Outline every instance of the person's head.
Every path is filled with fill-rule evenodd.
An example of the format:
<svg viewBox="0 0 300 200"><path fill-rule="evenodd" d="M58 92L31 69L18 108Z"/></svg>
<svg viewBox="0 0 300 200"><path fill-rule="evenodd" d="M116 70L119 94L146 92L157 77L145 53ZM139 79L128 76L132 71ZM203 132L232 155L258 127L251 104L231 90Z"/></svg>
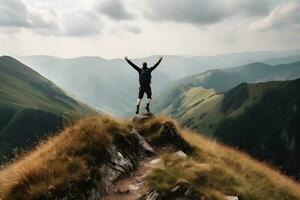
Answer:
<svg viewBox="0 0 300 200"><path fill-rule="evenodd" d="M143 68L146 69L147 67L147 62L143 62Z"/></svg>

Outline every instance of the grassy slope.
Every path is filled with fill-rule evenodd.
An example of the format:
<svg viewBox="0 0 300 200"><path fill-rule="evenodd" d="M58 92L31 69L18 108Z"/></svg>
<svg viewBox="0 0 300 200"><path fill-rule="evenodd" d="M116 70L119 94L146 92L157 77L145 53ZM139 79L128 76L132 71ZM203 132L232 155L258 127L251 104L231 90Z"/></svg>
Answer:
<svg viewBox="0 0 300 200"><path fill-rule="evenodd" d="M256 157L262 159L266 159L283 169L286 173L299 178L300 161L299 158L300 146L299 127L298 123L300 119L300 114L299 110L300 102L300 96L298 91L300 90L300 79L288 82L282 82L264 83L252 85L249 86L250 94L260 94L260 100L250 106L241 113L235 117L227 117L226 119L222 120L214 134L217 137L225 143L236 146L245 150Z"/></svg>
<svg viewBox="0 0 300 200"><path fill-rule="evenodd" d="M4 56L0 58L0 68L1 72L0 87L0 96L1 94L0 104L1 106L24 107L36 108L53 112L57 114L64 114L64 113L73 115L74 114L90 112L91 110L87 107L68 96L60 89L54 85L54 84L43 77L36 72L11 57Z"/></svg>
<svg viewBox="0 0 300 200"><path fill-rule="evenodd" d="M229 68L222 70L211 70L203 73L197 74L183 78L177 81L173 84L164 90L159 98L158 97L159 101L155 101L154 106L154 110L159 112L167 107L170 103L174 104L182 97L184 92L192 87L200 87L208 89L213 89L219 92L224 92L228 91L243 82L253 83L262 81L283 80L292 80L300 77L300 62L295 62L295 63L276 65L270 65L262 63L253 63L233 68Z"/></svg>
<svg viewBox="0 0 300 200"><path fill-rule="evenodd" d="M206 90L202 88L191 88L180 94L180 101L175 100L164 109L163 113L171 115L177 119L186 126L195 129L208 135L213 136L226 143L241 148L245 150L257 158L270 161L277 166L282 168L287 173L293 176L299 177L299 168L297 155L299 151L299 143L300 139L297 134L298 130L295 122L299 119L299 113L298 108L300 104L298 94L300 79L299 80L280 82L271 82L252 84L242 84L225 94L217 94L212 90Z"/></svg>
<svg viewBox="0 0 300 200"><path fill-rule="evenodd" d="M195 197L199 197L199 194L214 199L224 199L224 196L231 195L235 195L242 199L253 200L270 199L274 200L279 199L291 200L300 198L299 188L299 184L284 176L275 170L262 163L256 161L247 155L236 150L207 139L196 133L185 131L182 135L188 142L196 147L197 151L192 157L185 160L174 158L170 155L166 155L164 159L164 164L159 168L153 171L149 178L149 182L158 188L164 190L177 182L188 181L192 188L194 189Z"/></svg>
<svg viewBox="0 0 300 200"><path fill-rule="evenodd" d="M220 102L222 102L223 96L222 94L218 94L213 90L209 90L198 87L188 89L184 92L174 98L168 106L164 109L162 113L169 114L178 119L185 125L196 129L201 126L201 131L205 132L205 133L212 129L213 129L212 125L218 122L222 117L222 113L219 112L220 106Z"/></svg>
<svg viewBox="0 0 300 200"><path fill-rule="evenodd" d="M233 68L230 68L222 70L211 70L203 73L190 76L181 79L165 90L159 98L159 101L154 102L154 110L158 112L169 114L179 119L190 126L206 133L210 133L214 132L216 127L214 126L220 118L220 115L216 115L219 108L216 102L208 99L203 99L202 94L204 93L197 90L190 91L191 88L196 87L200 87L208 89L214 89L217 96L218 96L217 92L226 92L244 82L255 83L253 82L276 80L291 80L300 77L300 62L276 65L270 65L262 63L253 63ZM248 100L241 108L231 113L229 113L230 117L236 115L257 101L261 95L260 91L264 90L264 87L270 87L261 85L250 92L251 97ZM194 101L203 101L203 103L192 105ZM214 108L207 109L207 105L211 105ZM219 98L219 103L222 98L220 93ZM191 93L198 93L195 95L191 95ZM213 90L210 95L214 95ZM225 116L221 113L221 118ZM181 104L184 99L185 103Z"/></svg>
<svg viewBox="0 0 300 200"><path fill-rule="evenodd" d="M100 164L104 154L104 150L118 138L127 136L134 124L125 120L118 120L105 117L95 117L82 120L64 130L58 135L43 142L31 152L7 166L0 173L0 198L4 200L44 198L42 199L53 199L56 192L74 192L86 189L92 177L94 177L96 171L100 177L101 173L94 168ZM242 199L256 200L261 199L274 199L287 200L300 199L300 187L298 183L282 175L278 172L240 152L207 139L195 133L179 129L181 134L195 149L194 153L185 160L174 158L172 153L165 152L164 161L159 167L152 172L148 178L150 186L161 191L166 190L177 182L188 181L192 189L190 196L202 194L213 199L223 199L225 195L237 195ZM153 144L159 145L160 126L167 122L175 123L169 119L161 117L157 117L139 128L142 134Z"/></svg>
<svg viewBox="0 0 300 200"><path fill-rule="evenodd" d="M68 96L60 89L52 83L37 73L13 58L6 56L0 57L0 131L1 145L0 150L6 154L13 148L31 145L38 140L38 138L46 133L53 132L63 125L63 120L66 119L78 118L78 117L93 113L91 109Z"/></svg>

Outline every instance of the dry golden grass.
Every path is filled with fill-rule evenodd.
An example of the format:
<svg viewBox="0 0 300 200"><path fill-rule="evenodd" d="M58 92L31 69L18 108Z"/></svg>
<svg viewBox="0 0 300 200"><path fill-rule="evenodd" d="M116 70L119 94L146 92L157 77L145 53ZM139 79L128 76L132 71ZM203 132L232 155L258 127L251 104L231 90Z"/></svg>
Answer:
<svg viewBox="0 0 300 200"><path fill-rule="evenodd" d="M26 153L22 159L14 162L3 169L0 173L0 199L32 199L38 197L46 192L50 192L59 188L67 188L69 184L88 181L91 174L91 166L102 161L105 148L111 144L113 140L119 137L123 137L131 131L130 124L124 120L114 120L108 117L91 117L79 121L73 125L68 126L57 136L48 139L42 142L31 152Z"/></svg>
<svg viewBox="0 0 300 200"><path fill-rule="evenodd" d="M160 138L161 125L165 123L172 123L176 124L174 120L166 117L156 117L142 125L134 124L128 120L114 119L107 117L91 117L79 121L67 127L59 134L42 142L34 149L26 154L21 158L13 162L0 171L0 199L5 200L42 198L47 199L53 199L56 194L70 192L77 192L72 189L82 190L86 188L91 178L91 171L96 165L100 165L104 158L104 150L115 141L128 135L133 127L137 128L152 144L158 145L162 144ZM186 159L175 157L166 152L160 167L154 170L149 177L149 182L152 187L162 191L167 189L177 182L186 181L190 184L194 195L204 194L214 199L223 199L225 195L237 195L243 199L251 200L266 199L291 200L300 198L300 188L299 184L263 163L255 161L248 155L187 130L182 130L176 125L182 137L196 149L193 154Z"/></svg>
<svg viewBox="0 0 300 200"><path fill-rule="evenodd" d="M155 169L149 177L149 183L159 190L164 191L171 187L179 181L188 181L191 185L193 191L199 195L202 194L213 199L223 199L227 195L234 195L238 196L242 199L258 200L265 199L276 199L285 200L300 199L300 184L283 175L277 170L271 168L264 163L256 161L246 154L237 150L218 143L189 130L180 130L181 134L187 142L196 148L195 154L187 159L181 159L179 162L178 159L173 160L172 154L164 156L164 163L159 168Z"/></svg>

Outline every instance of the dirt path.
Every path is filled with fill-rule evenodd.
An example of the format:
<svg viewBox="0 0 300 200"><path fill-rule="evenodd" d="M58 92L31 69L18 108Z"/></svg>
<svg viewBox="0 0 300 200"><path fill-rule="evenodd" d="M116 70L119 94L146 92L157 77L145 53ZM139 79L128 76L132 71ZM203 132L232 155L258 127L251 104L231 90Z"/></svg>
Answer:
<svg viewBox="0 0 300 200"><path fill-rule="evenodd" d="M141 162L137 170L134 171L129 177L125 177L113 185L111 190L106 197L105 200L136 200L148 191L148 187L145 179L149 172L159 163L160 159L157 155L156 157L154 157L148 158Z"/></svg>

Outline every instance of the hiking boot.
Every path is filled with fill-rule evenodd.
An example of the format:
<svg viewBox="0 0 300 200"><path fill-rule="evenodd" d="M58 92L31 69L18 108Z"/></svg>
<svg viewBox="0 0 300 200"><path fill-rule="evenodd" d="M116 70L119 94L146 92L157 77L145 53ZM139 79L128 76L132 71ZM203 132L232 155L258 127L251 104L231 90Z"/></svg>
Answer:
<svg viewBox="0 0 300 200"><path fill-rule="evenodd" d="M150 110L149 106L147 106L144 108L148 111L146 112L150 112Z"/></svg>

